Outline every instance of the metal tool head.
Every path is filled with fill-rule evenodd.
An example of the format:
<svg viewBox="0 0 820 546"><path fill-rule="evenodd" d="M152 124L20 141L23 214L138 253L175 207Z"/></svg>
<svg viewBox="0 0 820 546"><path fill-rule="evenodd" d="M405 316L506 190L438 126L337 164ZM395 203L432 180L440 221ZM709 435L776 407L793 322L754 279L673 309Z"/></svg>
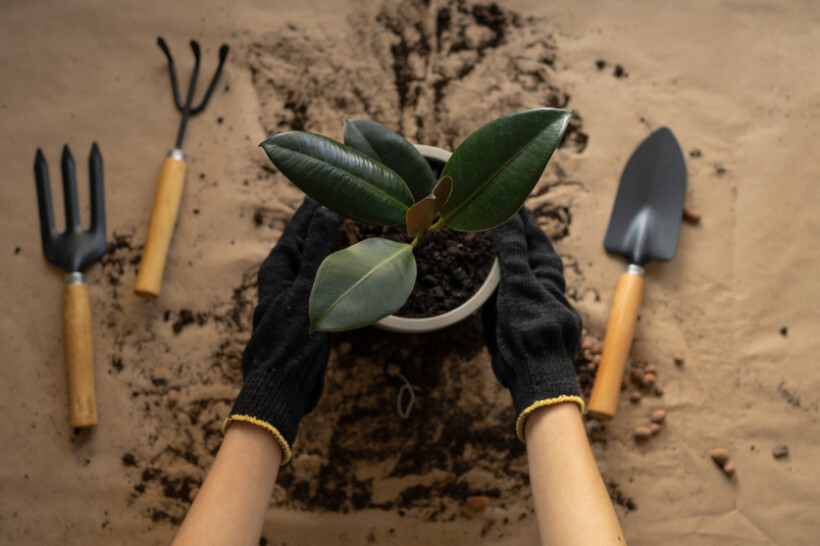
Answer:
<svg viewBox="0 0 820 546"><path fill-rule="evenodd" d="M663 127L655 131L640 144L628 161L622 175L604 243L607 251L623 255L632 264L642 265L652 260L670 260L675 256L682 217L687 178L685 161L680 146L670 129Z"/></svg>
<svg viewBox="0 0 820 546"><path fill-rule="evenodd" d="M166 43L162 37L157 37L157 43L165 55L168 61L171 80L175 103L177 107L182 113L182 118L175 145L175 149L181 149L188 117L200 112L205 108L216 85L229 51L228 45L224 44L219 48L219 63L210 83L198 105L193 106L192 102L200 65L200 47L197 41L191 40L190 44L195 58L195 62L184 104L181 98L174 60Z"/></svg>
<svg viewBox="0 0 820 546"><path fill-rule="evenodd" d="M102 159L98 146L95 141L92 146L89 158L91 219L89 230L82 229L80 222L74 161L68 146L64 146L61 159L66 230L58 234L55 227L47 162L41 149L37 149L34 166L43 250L48 262L69 272L81 272L84 267L100 258L106 247L106 237Z"/></svg>

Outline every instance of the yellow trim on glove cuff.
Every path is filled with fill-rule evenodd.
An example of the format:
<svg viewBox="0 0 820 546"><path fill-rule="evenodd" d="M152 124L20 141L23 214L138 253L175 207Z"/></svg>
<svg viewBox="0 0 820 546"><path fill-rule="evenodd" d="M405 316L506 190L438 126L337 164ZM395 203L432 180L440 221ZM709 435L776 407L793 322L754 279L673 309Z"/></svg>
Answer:
<svg viewBox="0 0 820 546"><path fill-rule="evenodd" d="M291 460L291 450L289 445L279 431L273 426L266 422L251 416L245 415L230 415L225 421L223 425L223 435L227 430L232 422L237 421L250 423L258 426L266 430L272 434L282 450L283 457L280 466L286 465Z"/></svg>
<svg viewBox="0 0 820 546"><path fill-rule="evenodd" d="M536 402L521 412L516 423L516 434L521 442L526 443L525 428L526 419L536 410L542 407L549 406L564 402L573 402L577 404L582 414L583 414L585 407L584 401L581 397L572 395L561 395L561 396Z"/></svg>

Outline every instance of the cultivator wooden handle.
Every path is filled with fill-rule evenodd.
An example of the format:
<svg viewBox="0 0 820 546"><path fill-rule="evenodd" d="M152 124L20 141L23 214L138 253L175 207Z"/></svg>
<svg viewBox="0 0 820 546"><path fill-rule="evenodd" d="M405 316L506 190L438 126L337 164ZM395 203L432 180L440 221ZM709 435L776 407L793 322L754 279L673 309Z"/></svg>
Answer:
<svg viewBox="0 0 820 546"><path fill-rule="evenodd" d="M185 179L186 165L183 152L179 149L173 149L164 161L155 193L147 237L134 290L138 295L154 298L159 295L168 251L177 219Z"/></svg>
<svg viewBox="0 0 820 546"><path fill-rule="evenodd" d="M612 419L616 414L626 362L629 356L641 303L644 284L643 269L638 266L631 266L620 276L606 330L602 358L598 368L587 411L591 416L604 419Z"/></svg>
<svg viewBox="0 0 820 546"><path fill-rule="evenodd" d="M70 281L64 286L64 304L63 308L65 345L69 384L70 414L70 422L73 427L83 427L97 425L97 414L95 398L93 345L90 306L87 285L82 282Z"/></svg>

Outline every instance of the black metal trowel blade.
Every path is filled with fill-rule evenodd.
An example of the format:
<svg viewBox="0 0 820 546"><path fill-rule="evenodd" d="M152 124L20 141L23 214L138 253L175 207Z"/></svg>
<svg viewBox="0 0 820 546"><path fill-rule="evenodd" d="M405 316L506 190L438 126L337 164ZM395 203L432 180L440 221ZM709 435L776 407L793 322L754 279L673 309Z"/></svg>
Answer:
<svg viewBox="0 0 820 546"><path fill-rule="evenodd" d="M607 251L623 255L632 264L642 265L652 260L670 260L675 256L682 217L687 178L685 160L681 149L672 131L664 127L655 131L640 144L628 161L622 175L604 243Z"/></svg>

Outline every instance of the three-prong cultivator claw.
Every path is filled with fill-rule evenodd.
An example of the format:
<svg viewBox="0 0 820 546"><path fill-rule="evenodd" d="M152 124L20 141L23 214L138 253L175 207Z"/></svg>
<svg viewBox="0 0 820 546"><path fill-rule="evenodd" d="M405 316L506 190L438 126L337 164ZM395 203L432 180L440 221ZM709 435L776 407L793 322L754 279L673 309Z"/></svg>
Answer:
<svg viewBox="0 0 820 546"><path fill-rule="evenodd" d="M192 102L198 76L200 61L200 47L197 41L191 40L190 44L195 58L195 62L188 89L185 102L182 102L174 61L171 55L170 50L162 37L157 37L157 43L166 56L168 61L171 80L175 103L177 107L182 113L182 118L175 145L175 149L181 149L188 117L199 113L205 108L216 85L229 51L228 45L224 44L219 49L219 64L203 97L198 105L193 106Z"/></svg>

